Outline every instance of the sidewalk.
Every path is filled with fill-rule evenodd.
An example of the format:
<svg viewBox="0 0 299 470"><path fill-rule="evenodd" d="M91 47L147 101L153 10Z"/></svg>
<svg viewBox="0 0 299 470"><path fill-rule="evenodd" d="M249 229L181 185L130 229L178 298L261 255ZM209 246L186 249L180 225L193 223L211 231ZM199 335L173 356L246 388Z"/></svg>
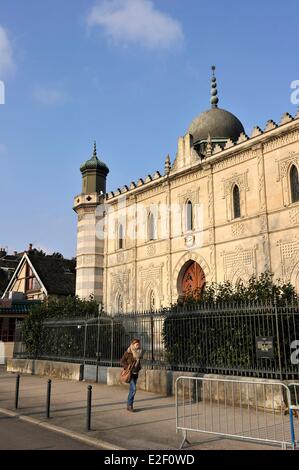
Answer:
<svg viewBox="0 0 299 470"><path fill-rule="evenodd" d="M126 400L128 392L126 387L110 387L100 384L93 384L92 432L85 432L87 383L55 380L52 381L51 420L47 420L45 416L46 394L48 378L25 375L21 376L20 387L19 409L17 413L26 419L36 421L47 426L63 428L66 434L74 437L78 434L92 444L98 441L98 447L114 449L141 450L177 450L181 442L181 434L176 434L175 425L175 404L174 397L164 397L141 391L137 392L135 404L136 413L129 413L126 409ZM241 441L225 439L220 437L197 433L191 433L189 439L192 444L188 449L192 450L221 450L225 449L248 450L271 450L280 448ZM14 412L15 376L0 368L0 412L5 410Z"/></svg>

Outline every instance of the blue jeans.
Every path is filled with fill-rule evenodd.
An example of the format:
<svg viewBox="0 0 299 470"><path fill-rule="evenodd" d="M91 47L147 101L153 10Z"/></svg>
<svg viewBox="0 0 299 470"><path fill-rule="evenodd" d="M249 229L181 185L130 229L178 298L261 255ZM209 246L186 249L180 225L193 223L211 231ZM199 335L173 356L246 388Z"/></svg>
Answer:
<svg viewBox="0 0 299 470"><path fill-rule="evenodd" d="M138 375L134 374L133 373L131 378L130 385L130 386L128 398L128 405L132 406L133 404L136 393L136 388L138 377Z"/></svg>

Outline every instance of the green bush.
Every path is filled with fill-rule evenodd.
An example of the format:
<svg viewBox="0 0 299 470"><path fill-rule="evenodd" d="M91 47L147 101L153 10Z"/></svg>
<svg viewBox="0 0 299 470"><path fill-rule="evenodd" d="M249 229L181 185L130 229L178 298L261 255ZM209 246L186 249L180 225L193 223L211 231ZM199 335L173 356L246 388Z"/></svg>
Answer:
<svg viewBox="0 0 299 470"><path fill-rule="evenodd" d="M52 344L52 350L57 351L61 346L62 337L64 343L69 348L74 347L75 339L70 332L70 329L65 331L63 335L58 332L54 333L50 333L48 328L44 328L43 321L54 319L60 320L65 319L80 318L87 319L98 315L98 303L92 299L88 301L79 299L79 297L70 297L64 298L50 298L46 301L34 307L28 317L23 321L22 328L22 337L28 354L33 357L37 356L40 350L45 349L46 345Z"/></svg>

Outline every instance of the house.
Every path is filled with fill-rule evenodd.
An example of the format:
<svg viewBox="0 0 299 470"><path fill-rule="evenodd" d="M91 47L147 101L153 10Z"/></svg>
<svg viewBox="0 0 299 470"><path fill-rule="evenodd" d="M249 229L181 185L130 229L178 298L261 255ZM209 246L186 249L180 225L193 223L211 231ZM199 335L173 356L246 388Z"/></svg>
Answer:
<svg viewBox="0 0 299 470"><path fill-rule="evenodd" d="M31 249L24 253L2 297L3 299L34 300L44 300L50 296L58 297L75 296L75 260L68 260L58 255L47 256L34 249Z"/></svg>
<svg viewBox="0 0 299 470"><path fill-rule="evenodd" d="M11 264L7 269L12 269L12 275L0 301L0 364L5 362L8 358L12 357L14 346L16 340L16 329L17 323L23 321L35 305L43 301L49 297L63 297L75 295L75 260L70 260L64 259L60 254L48 256L41 252L33 249L31 244L28 251L23 253L16 266L12 264L14 260L10 260Z"/></svg>

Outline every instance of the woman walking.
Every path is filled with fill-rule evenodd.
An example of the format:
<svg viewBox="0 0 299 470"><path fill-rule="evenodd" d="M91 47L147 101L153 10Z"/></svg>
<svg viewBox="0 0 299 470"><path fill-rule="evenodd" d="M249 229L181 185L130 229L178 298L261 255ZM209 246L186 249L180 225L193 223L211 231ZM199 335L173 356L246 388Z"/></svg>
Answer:
<svg viewBox="0 0 299 470"><path fill-rule="evenodd" d="M141 368L141 364L142 352L140 343L140 339L133 339L129 347L123 356L121 360L121 364L124 369L131 369L130 385L128 398L127 405L127 411L134 412L133 404L136 393L136 389L138 377L139 372Z"/></svg>

